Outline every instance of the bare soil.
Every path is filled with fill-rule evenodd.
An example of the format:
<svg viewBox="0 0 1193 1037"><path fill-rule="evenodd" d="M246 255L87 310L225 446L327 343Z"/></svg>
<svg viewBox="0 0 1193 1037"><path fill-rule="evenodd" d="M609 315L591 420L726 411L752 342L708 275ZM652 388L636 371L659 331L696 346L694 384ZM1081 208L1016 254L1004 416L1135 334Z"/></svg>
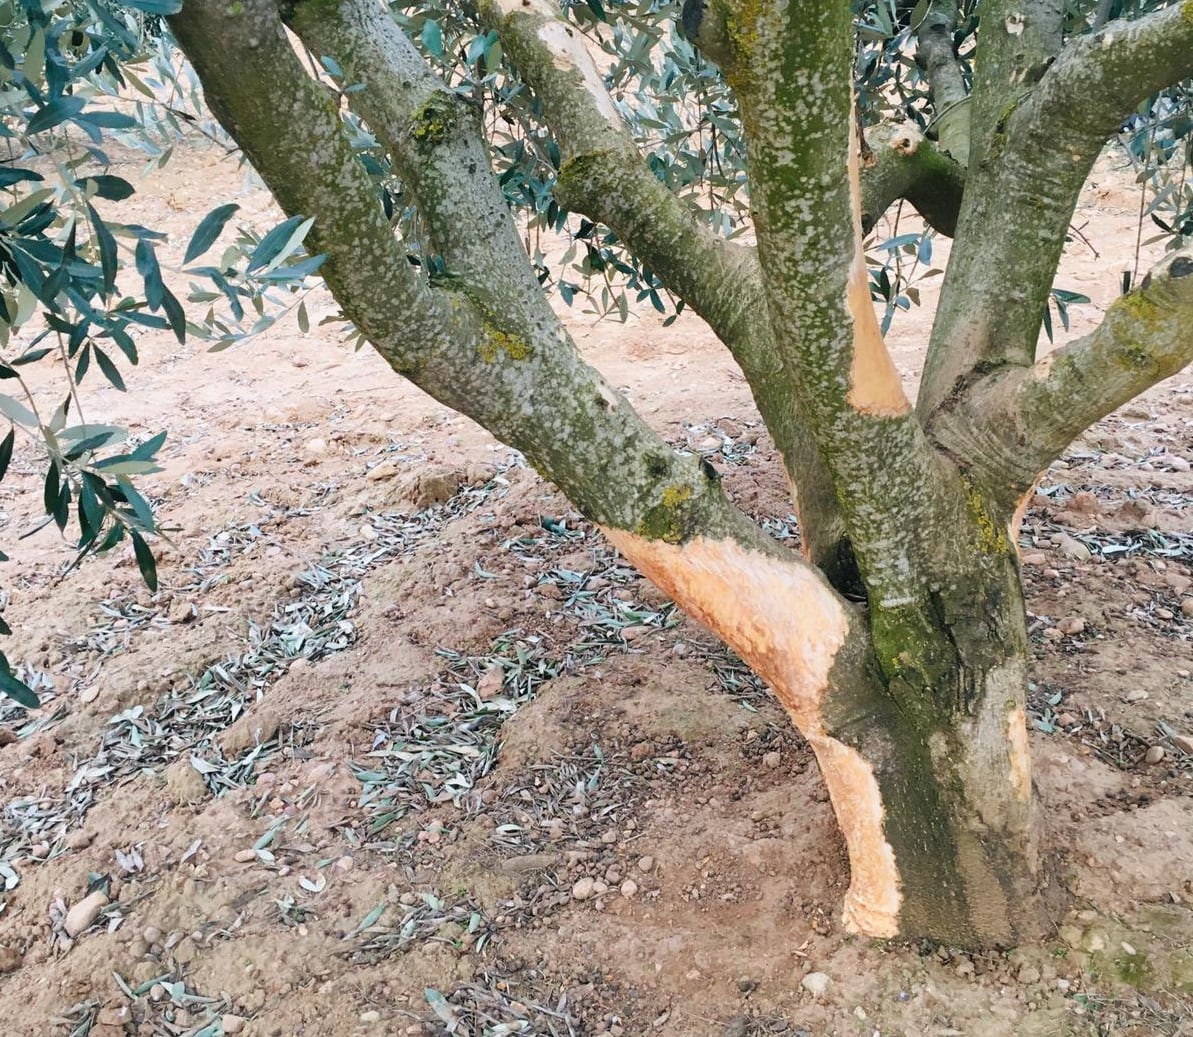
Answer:
<svg viewBox="0 0 1193 1037"><path fill-rule="evenodd" d="M42 709L0 711L0 1029L6 1035L646 1034L669 1036L1193 1034L1193 592L1193 375L1186 371L1093 429L1046 477L1024 527L1023 554L1035 653L1032 745L1050 855L1074 899L1043 944L979 956L925 945L882 945L843 934L837 919L848 867L814 760L775 704L736 660L626 567L555 491L480 429L399 380L370 352L353 353L330 325L304 337L289 323L241 349L216 355L146 334L131 397L93 384L86 399L89 420L122 419L143 437L168 427L164 473L146 480L171 539L159 545L160 592L146 591L129 552L90 562L63 580L72 550L48 530L18 542L35 517L39 468L24 454L0 490L12 655L41 676ZM582 349L670 440L707 454L740 504L780 536L794 536L789 498L739 371L698 321L597 323L576 310L567 317ZM1075 334L1094 326L1134 259L1137 196L1128 176L1107 160L1087 192L1059 284L1094 299L1073 311ZM272 219L269 198L213 150L185 148L126 205L127 219L172 229L180 249L206 210L233 194L251 221ZM895 321L895 359L913 384L933 299L929 281L924 306ZM85 917L77 907L94 888L104 893ZM314 322L335 307L313 296Z"/></svg>

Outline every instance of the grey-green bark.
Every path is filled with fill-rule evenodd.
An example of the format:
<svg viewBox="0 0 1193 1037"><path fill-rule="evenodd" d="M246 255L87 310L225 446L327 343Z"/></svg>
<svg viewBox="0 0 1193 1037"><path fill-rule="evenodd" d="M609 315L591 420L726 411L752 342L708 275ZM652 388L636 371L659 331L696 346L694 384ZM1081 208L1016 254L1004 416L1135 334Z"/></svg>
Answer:
<svg viewBox="0 0 1193 1037"><path fill-rule="evenodd" d="M548 41L573 31L549 0L533 0L517 5L481 0L479 13L517 63L527 83L543 98L545 119L560 145L562 165L555 191L563 205L611 228L662 280L665 285L708 323L741 367L760 412L779 449L792 482L799 488L801 514L815 531L806 545L813 560L832 566L843 530L834 493L792 391L792 375L772 337L756 250L721 239L661 183L644 164L632 138L613 106L590 88L599 79L591 58L580 47L562 63Z"/></svg>
<svg viewBox="0 0 1193 1037"><path fill-rule="evenodd" d="M1036 474L1094 419L1193 359L1193 255L1171 256L1091 334L1035 365L1038 326L1079 188L1105 137L1143 95L1193 71L1193 0L1062 47L1059 2L984 3L974 96L966 100L951 48L948 4L932 4L919 41L937 106L968 108L968 166L956 123L937 146L891 126L873 131L866 160L850 133L854 39L848 4L789 0L714 0L685 19L698 44L718 60L740 95L758 250L719 241L646 168L573 30L541 0L482 0L481 10L540 97L565 159L557 187L565 203L607 225L705 319L738 360L795 483L810 563L779 547L729 504L713 471L669 447L580 355L542 293L491 169L476 115L430 71L377 0L189 0L171 25L203 81L208 102L288 213L315 217L310 245L328 256L322 272L342 309L395 370L520 450L650 575L763 673L819 755L836 808L848 819L857 924L865 931L976 944L1011 941L1031 927L1039 884L1024 725L1027 643L1011 516ZM956 238L916 410L905 399L867 298L859 235L900 197ZM333 56L359 89L343 96L384 145L416 203L450 275L433 285L409 261L343 131L336 100L299 61L283 22L314 52ZM851 605L837 590L849 581L865 601Z"/></svg>
<svg viewBox="0 0 1193 1037"><path fill-rule="evenodd" d="M1129 23L1116 22L1067 46L1058 58L1058 31L1053 25L1059 3L984 5L979 65L986 70L975 80L972 157L956 237L957 244L942 289L917 406L927 416L983 372L1005 365L1024 366L1034 361L1043 314L1079 192L1105 142L1129 112L1156 90L1193 74L1193 9L1187 1ZM1026 19L1019 36L1007 31L1020 23L1015 18Z"/></svg>

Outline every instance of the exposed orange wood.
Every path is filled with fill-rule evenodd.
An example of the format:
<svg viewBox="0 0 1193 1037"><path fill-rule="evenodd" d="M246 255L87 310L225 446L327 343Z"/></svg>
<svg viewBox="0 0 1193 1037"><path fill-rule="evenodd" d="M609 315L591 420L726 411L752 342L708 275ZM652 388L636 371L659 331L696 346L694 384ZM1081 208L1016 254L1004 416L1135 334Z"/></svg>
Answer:
<svg viewBox="0 0 1193 1037"><path fill-rule="evenodd" d="M854 258L847 291L847 304L853 319L853 346L848 403L857 410L875 416L893 417L909 413L911 405L903 389L901 378L885 345L871 299L862 238L861 200L859 172L860 139L855 120L851 115L851 133L848 164L848 170L853 206L854 240Z"/></svg>
<svg viewBox="0 0 1193 1037"><path fill-rule="evenodd" d="M1042 472L1035 480L1027 491L1020 499L1009 525L1010 542L1018 549L1020 529L1027 509L1043 476Z"/></svg>
<svg viewBox="0 0 1193 1037"><path fill-rule="evenodd" d="M1027 729L1025 707L1017 706L1008 713L1007 724L1007 737L1010 753L1011 786L1016 797L1023 802L1027 802L1031 795L1031 763Z"/></svg>
<svg viewBox="0 0 1193 1037"><path fill-rule="evenodd" d="M856 750L825 732L822 709L834 662L849 633L847 609L815 569L794 561L788 562L731 541L698 537L680 545L646 539L623 530L608 529L604 532L625 557L692 616L718 634L766 681L814 750L849 850L852 877L844 908L844 922L848 930L879 938L896 936L902 896L895 858L884 832L885 808L872 767Z"/></svg>

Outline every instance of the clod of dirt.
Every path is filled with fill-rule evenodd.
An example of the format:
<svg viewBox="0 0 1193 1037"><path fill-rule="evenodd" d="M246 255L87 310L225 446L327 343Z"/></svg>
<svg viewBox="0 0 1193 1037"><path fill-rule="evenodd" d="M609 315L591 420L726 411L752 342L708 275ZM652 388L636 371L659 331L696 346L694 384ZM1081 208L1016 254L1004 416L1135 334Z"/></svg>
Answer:
<svg viewBox="0 0 1193 1037"><path fill-rule="evenodd" d="M85 830L80 829L71 832L67 837L66 842L68 847L73 850L81 850L90 846L93 840L93 834Z"/></svg>
<svg viewBox="0 0 1193 1037"><path fill-rule="evenodd" d="M225 1035L239 1034L243 1032L247 1021L244 1017L232 1014L224 1014L221 1020L222 1030Z"/></svg>
<svg viewBox="0 0 1193 1037"><path fill-rule="evenodd" d="M1067 636L1071 636L1082 633L1085 628L1085 621L1082 617L1076 616L1071 616L1063 619L1057 624L1057 629L1063 634Z"/></svg>
<svg viewBox="0 0 1193 1037"><path fill-rule="evenodd" d="M64 920L63 927L68 936L75 938L88 929L96 920L101 912L110 902L108 897L102 890L95 890L69 909Z"/></svg>
<svg viewBox="0 0 1193 1037"><path fill-rule="evenodd" d="M272 740L277 734L282 725L282 718L276 710L270 708L254 709L227 728L219 740L225 754L232 756Z"/></svg>
<svg viewBox="0 0 1193 1037"><path fill-rule="evenodd" d="M13 972L21 966L23 958L21 954L15 947L7 946L0 946L0 975Z"/></svg>
<svg viewBox="0 0 1193 1037"><path fill-rule="evenodd" d="M178 625L189 623L196 618L197 612L194 605L190 602L182 600L175 600L171 606L168 615L168 619L171 624Z"/></svg>
<svg viewBox="0 0 1193 1037"><path fill-rule="evenodd" d="M190 804L204 799L207 795L207 787L202 777L191 764L189 758L184 757L171 764L165 771L166 788L173 800L180 805Z"/></svg>
<svg viewBox="0 0 1193 1037"><path fill-rule="evenodd" d="M502 689L504 681L504 668L499 664L495 664L487 669L478 682L476 687L477 693L482 700L489 700L499 695Z"/></svg>

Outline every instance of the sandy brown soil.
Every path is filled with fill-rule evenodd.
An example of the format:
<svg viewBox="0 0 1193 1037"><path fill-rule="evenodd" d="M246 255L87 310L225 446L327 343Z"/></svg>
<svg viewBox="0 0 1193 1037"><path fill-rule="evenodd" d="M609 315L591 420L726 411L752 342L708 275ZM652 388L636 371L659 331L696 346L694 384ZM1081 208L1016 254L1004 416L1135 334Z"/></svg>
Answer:
<svg viewBox="0 0 1193 1037"><path fill-rule="evenodd" d="M165 472L147 481L172 540L160 548L161 591L148 594L128 553L91 562L61 581L71 550L48 532L17 542L35 515L37 466L20 456L0 492L13 655L39 676L46 705L32 714L0 708L0 1001L0 1032L6 1035L608 1034L713 1037L773 1034L1018 1035L1193 1033L1193 756L1193 374L1179 376L1095 428L1047 476L1023 532L1034 648L1033 747L1051 855L1075 899L1047 942L999 955L869 942L844 935L837 920L848 867L810 751L742 666L625 567L555 492L475 426L398 381L371 353L354 353L328 330L305 337L289 324L241 349L216 355L146 335L132 398L92 385L88 418L123 418L141 436L169 427ZM697 322L598 324L570 315L580 345L670 439L707 454L738 501L778 535L791 536L790 504L739 372ZM1077 332L1095 323L1132 260L1137 199L1123 174L1104 162L1078 219L1099 254L1075 241L1059 283L1094 298L1072 314ZM175 229L181 245L206 210L233 193L251 218L268 218L268 200L211 151L187 149L128 204L128 219ZM918 310L896 322L891 344L912 383L928 315ZM81 916L90 887L105 894Z"/></svg>

